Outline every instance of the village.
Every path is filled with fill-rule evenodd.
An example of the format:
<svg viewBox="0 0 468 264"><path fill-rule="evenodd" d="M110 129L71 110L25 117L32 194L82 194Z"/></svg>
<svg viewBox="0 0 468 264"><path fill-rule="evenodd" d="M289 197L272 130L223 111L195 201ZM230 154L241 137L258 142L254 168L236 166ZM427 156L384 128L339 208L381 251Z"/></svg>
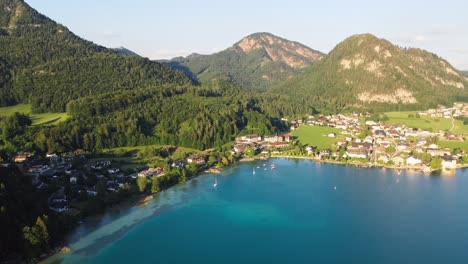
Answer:
<svg viewBox="0 0 468 264"><path fill-rule="evenodd" d="M29 150L25 150L14 157L14 161L25 174L30 176L33 184L37 191L42 191L50 194L48 199L49 209L57 213L66 214L74 214L79 213L75 205L97 197L101 192L110 193L117 193L121 190L130 190L132 186L136 186L137 179L141 177L148 180L154 177L162 177L166 175L168 171L184 169L191 165L200 171L206 169L207 156L195 154L188 155L185 159L176 160L167 166L151 167L146 168L137 172L133 170L122 170L119 164L115 164L110 160L102 159L94 160L88 159L88 153L80 149L71 152L59 154L50 152L44 157L39 157ZM1 166L8 166L11 164L6 163Z"/></svg>
<svg viewBox="0 0 468 264"><path fill-rule="evenodd" d="M351 114L321 115L311 115L304 118L287 119L283 117L282 121L290 125L290 131L271 135L250 134L237 137L232 145L231 156L236 160L267 159L273 157L298 157L338 163L353 164L364 167L383 166L401 169L413 169L425 172L436 170L452 170L464 166L468 160L464 149L439 146L440 141L464 142L463 136L444 131L430 131L426 129L418 129L402 125L392 124L379 120L371 120L372 115L368 113L353 113ZM123 169L111 160L101 159L90 159L86 151L79 149L69 153L48 153L43 157L39 157L29 150L25 150L15 156L14 160L25 173L31 176L32 181L37 190L42 190L50 194L48 201L50 209L58 213L74 213L73 205L96 197L100 192L115 193L121 190L127 190L136 185L137 179L141 177L147 179L163 177L171 171L185 170L191 165L197 172L206 171L215 164L209 161L208 155L189 153L184 158L173 160L166 166L147 166L139 171ZM418 112L417 115L443 118L459 118L468 116L468 104L455 104L450 108L441 106L435 109ZM333 144L320 147L312 143L304 144L294 133L305 127L330 128L335 132L318 135L314 140L330 139Z"/></svg>
<svg viewBox="0 0 468 264"><path fill-rule="evenodd" d="M304 156L323 161L330 161L342 163L349 163L367 167L378 166L384 166L403 169L413 169L426 172L440 169L449 170L462 167L468 159L464 149L455 147L456 148L442 147L437 143L441 141L464 142L463 136L454 134L447 131L432 131L414 128L403 125L392 124L381 121L365 120L371 117L371 113L352 113L354 114L320 115L290 120L283 118L282 120L291 124L290 129L292 133L262 137L255 134L237 138L234 153L243 153L247 150L252 148L263 156L284 157ZM292 135L303 126L311 126L335 128L337 132L319 135L322 137L335 138L336 143L327 147L319 148L312 143L308 145L301 144L300 139ZM460 104L456 103L451 108L442 106L417 113L422 116L429 116L437 118L455 118L468 117L468 104ZM290 144L298 144L302 145L299 149L293 148Z"/></svg>

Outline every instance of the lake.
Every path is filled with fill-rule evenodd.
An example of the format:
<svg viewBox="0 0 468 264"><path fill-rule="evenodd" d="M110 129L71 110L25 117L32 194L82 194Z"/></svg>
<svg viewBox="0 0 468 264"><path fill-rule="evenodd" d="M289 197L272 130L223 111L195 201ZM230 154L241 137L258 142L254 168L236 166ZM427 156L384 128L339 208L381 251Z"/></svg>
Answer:
<svg viewBox="0 0 468 264"><path fill-rule="evenodd" d="M377 168L365 169L348 166L319 163L307 160L273 159L265 162L240 163L217 175L203 175L160 193L146 207L134 207L117 210L97 219L84 222L70 238L71 254L52 257L48 262L75 263L321 263L468 263L468 170L458 170L455 175L427 175L417 172L403 171L399 176L394 170ZM218 187L213 186L217 176ZM270 168L274 162L276 169Z"/></svg>

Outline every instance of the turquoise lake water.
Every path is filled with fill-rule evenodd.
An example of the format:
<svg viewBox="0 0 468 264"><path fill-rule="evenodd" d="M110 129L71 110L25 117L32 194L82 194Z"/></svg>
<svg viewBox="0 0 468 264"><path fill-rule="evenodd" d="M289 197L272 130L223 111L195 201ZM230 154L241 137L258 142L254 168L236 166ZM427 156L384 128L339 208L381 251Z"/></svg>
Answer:
<svg viewBox="0 0 468 264"><path fill-rule="evenodd" d="M468 263L468 170L458 170L455 175L425 175L420 173L403 171L400 175L389 169L361 169L351 166L326 164L305 160L274 159L266 162L242 163L228 169L218 175L203 175L156 195L154 200L144 208L133 207L110 213L97 221L88 221L79 228L70 240L72 253L54 259L64 263L406 263ZM212 187L216 176L218 183L217 188ZM277 166L273 171L269 166L272 162ZM252 173L254 167L257 174Z"/></svg>

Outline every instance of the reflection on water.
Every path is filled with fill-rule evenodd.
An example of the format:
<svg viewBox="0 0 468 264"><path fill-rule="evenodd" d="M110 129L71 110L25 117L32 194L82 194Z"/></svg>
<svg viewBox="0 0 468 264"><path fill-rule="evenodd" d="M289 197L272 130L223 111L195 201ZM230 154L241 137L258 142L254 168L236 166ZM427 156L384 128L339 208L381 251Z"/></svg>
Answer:
<svg viewBox="0 0 468 264"><path fill-rule="evenodd" d="M109 213L94 221L88 221L77 230L70 240L71 254L54 256L47 263L57 261L65 263L126 263L134 261L137 255L139 262L154 263L154 255L160 263L312 263L364 263L446 263L468 258L468 252L461 245L468 245L468 234L466 227L468 216L464 209L468 208L468 193L464 191L464 186L468 185L468 170L448 171L427 175L414 171L403 170L399 175L392 169L367 169L302 160L276 159L273 161L245 163L231 167L217 176L219 185L213 189L214 175L204 175L160 193L145 207L124 207ZM257 166L261 168L253 176L252 168ZM449 247L444 247L448 241L458 241ZM276 164L275 170L269 169L272 162Z"/></svg>

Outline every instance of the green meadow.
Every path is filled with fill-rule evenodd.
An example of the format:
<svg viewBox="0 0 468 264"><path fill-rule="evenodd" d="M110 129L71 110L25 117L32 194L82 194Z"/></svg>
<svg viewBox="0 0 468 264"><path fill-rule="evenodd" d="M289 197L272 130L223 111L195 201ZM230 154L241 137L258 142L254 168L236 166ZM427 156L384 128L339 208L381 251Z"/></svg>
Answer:
<svg viewBox="0 0 468 264"><path fill-rule="evenodd" d="M19 105L4 107L0 107L0 116L8 116L13 114L17 112L25 114L29 114L34 125L38 125L47 124L54 125L66 120L69 116L65 113L44 113L36 114L32 113L31 106L30 104L17 104Z"/></svg>
<svg viewBox="0 0 468 264"><path fill-rule="evenodd" d="M313 126L305 125L301 125L298 129L292 132L292 135L298 139L302 143L311 146L316 146L320 149L326 149L337 143L340 139L344 139L345 137L339 133L342 131L339 129L327 127ZM331 133L336 133L337 137L335 138L331 138L326 135Z"/></svg>
<svg viewBox="0 0 468 264"><path fill-rule="evenodd" d="M390 119L385 123L404 125L410 127L424 129L431 129L434 131L438 131L440 130L445 131L449 131L452 127L452 119L440 118L435 118L423 116L419 117L409 117L410 113L414 116L418 112L387 112L385 113ZM464 125L462 121L458 120L454 120L454 127L451 132L457 134L461 134L468 133L468 126Z"/></svg>

